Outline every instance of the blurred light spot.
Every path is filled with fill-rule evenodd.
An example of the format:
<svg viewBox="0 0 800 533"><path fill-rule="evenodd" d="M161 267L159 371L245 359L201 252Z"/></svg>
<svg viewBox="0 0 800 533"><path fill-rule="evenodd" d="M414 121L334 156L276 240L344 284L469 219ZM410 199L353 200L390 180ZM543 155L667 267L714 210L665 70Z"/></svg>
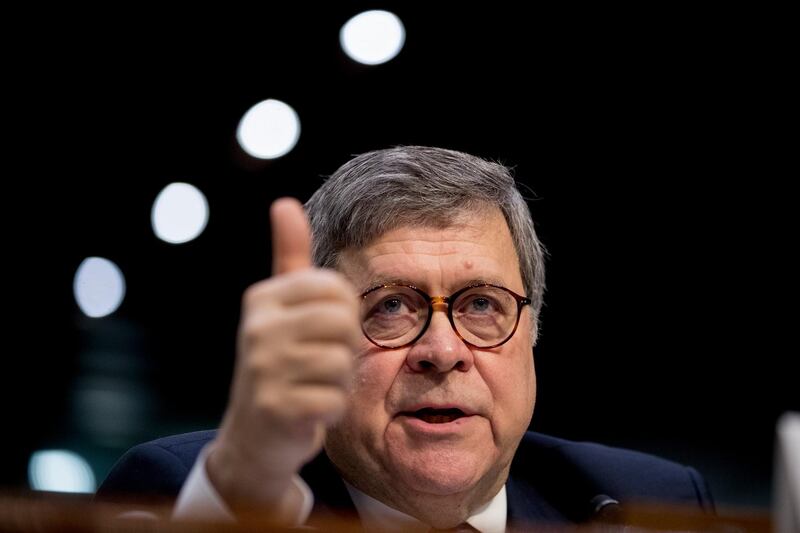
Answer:
<svg viewBox="0 0 800 533"><path fill-rule="evenodd" d="M403 46L405 39L405 30L403 24L397 16L389 12L381 10L371 10L356 15L343 25L340 31L340 42L345 53L355 61L369 65L376 65L389 61L399 53Z"/></svg>
<svg viewBox="0 0 800 533"><path fill-rule="evenodd" d="M95 477L89 464L80 456L67 450L41 450L33 453L29 462L28 472L30 487L35 490L78 493L90 493L95 491L96 487Z"/></svg>
<svg viewBox="0 0 800 533"><path fill-rule="evenodd" d="M154 202L151 214L151 220L154 232L159 239L175 244L185 243L194 239L202 233L208 223L209 213L207 200L200 190L187 183L172 183L166 187L159 193Z"/></svg>
<svg viewBox="0 0 800 533"><path fill-rule="evenodd" d="M152 392L144 380L137 380L135 372L127 373L121 368L114 374L108 371L106 375L87 375L76 379L75 385L71 398L71 425L92 440L93 443L108 446L123 446L138 437L140 432L148 427L148 420L154 419L155 403ZM98 356L107 352L97 352Z"/></svg>
<svg viewBox="0 0 800 533"><path fill-rule="evenodd" d="M83 313L90 317L102 317L113 313L121 304L125 295L125 281L122 273L116 265L107 259L99 257L88 257L80 264L76 272L73 285L74 295L77 303Z"/></svg>
<svg viewBox="0 0 800 533"><path fill-rule="evenodd" d="M298 141L300 133L300 123L297 113L288 105L281 101L273 99L268 99L257 104L247 111L240 122L237 131L237 139L242 148L251 156L261 159L272 159L280 157L292 150Z"/></svg>

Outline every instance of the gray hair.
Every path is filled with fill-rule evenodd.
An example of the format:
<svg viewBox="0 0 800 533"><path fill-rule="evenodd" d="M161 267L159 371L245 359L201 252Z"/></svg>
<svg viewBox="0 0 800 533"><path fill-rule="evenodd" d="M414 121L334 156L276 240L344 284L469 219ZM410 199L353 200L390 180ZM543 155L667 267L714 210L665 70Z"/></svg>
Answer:
<svg viewBox="0 0 800 533"><path fill-rule="evenodd" d="M390 230L405 226L451 227L458 216L493 207L500 209L508 225L520 263L520 272L528 298L532 300L533 342L537 338L539 317L544 289L544 248L538 239L527 203L518 190L509 168L465 153L433 147L403 146L365 153L352 159L339 168L314 194L305 205L311 223L314 263L320 267L336 268L340 254L344 249L364 247Z"/></svg>

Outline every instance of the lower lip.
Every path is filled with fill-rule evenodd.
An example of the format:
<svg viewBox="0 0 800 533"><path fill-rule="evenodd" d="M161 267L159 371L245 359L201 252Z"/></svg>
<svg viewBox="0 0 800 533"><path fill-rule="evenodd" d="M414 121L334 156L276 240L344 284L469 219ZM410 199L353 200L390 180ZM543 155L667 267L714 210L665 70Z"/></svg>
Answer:
<svg viewBox="0 0 800 533"><path fill-rule="evenodd" d="M442 423L429 423L417 417L405 415L400 415L398 418L404 426L413 432L429 435L445 435L464 432L470 424L478 418L476 415L464 416L457 418L450 422Z"/></svg>

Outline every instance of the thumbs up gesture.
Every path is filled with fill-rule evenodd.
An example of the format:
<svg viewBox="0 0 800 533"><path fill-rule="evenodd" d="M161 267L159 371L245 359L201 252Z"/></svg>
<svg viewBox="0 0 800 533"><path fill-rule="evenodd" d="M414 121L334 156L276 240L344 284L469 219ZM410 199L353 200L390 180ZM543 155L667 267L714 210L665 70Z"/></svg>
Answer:
<svg viewBox="0 0 800 533"><path fill-rule="evenodd" d="M300 494L292 480L303 464L315 456L322 447L326 427L339 419L345 410L346 392L352 370L353 349L361 337L356 290L337 272L312 267L310 227L301 203L284 197L274 202L270 209L273 249L273 277L250 286L244 293L237 343L237 358L230 398L219 433L209 452L206 469L210 481L233 510L255 508L271 510L276 517L290 517L299 504Z"/></svg>

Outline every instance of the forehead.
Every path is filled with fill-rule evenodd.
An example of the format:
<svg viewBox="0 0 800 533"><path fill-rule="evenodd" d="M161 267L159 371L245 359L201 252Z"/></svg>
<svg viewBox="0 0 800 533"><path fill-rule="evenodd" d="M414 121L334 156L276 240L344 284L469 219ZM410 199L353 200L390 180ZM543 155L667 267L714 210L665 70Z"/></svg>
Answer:
<svg viewBox="0 0 800 533"><path fill-rule="evenodd" d="M454 291L468 284L483 282L501 285L524 293L519 267L519 262L506 221L498 208L464 215L455 220L451 226L440 228L428 226L403 226L385 233L364 247L344 250L340 256L338 267L362 292L377 285L388 283L403 283L415 285L427 291Z"/></svg>

